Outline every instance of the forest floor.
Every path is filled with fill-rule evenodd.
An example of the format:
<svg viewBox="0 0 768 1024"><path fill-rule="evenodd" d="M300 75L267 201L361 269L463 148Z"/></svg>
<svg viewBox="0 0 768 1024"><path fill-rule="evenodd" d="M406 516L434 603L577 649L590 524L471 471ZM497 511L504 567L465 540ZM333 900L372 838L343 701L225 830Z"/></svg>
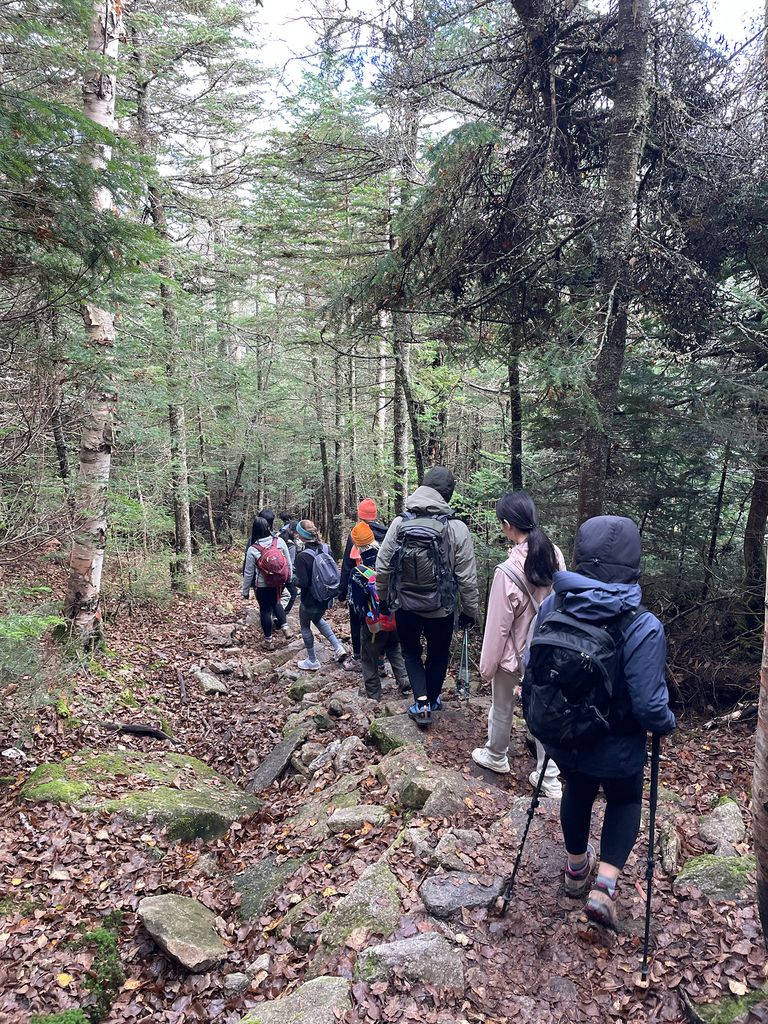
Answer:
<svg viewBox="0 0 768 1024"><path fill-rule="evenodd" d="M481 905L440 921L428 914L418 892L426 877L444 874L403 829L420 829L428 847L456 825L479 833L479 843L459 850L459 861L479 885L507 874L513 862L532 760L519 731L513 737L511 776L490 777L472 764L469 751L484 740L487 693L460 704L449 676L445 713L423 737L423 757L460 775L468 787L460 809L440 818L402 808L376 767L383 758L366 731L372 707L363 699L309 739L323 745L356 733L362 741L341 773L329 761L310 778L291 772L260 793L262 809L235 822L223 838L175 844L162 826L56 803L24 801L18 792L34 767L88 750L185 753L200 759L241 787L279 740L288 715L318 704L317 694L299 704L288 698L286 673L266 672L251 679L227 676L227 695L205 695L189 673L190 667L232 654L206 645L206 625L242 620L244 608L239 598L239 556L234 554L201 568L198 594L155 607L143 607L109 624L107 649L73 671L55 668L44 681L51 701L36 711L27 735L15 719L1 746L22 748L25 760L8 759L0 795L0 1019L12 1023L90 1003L96 970L94 949L81 939L111 911L122 910L117 946L124 973L104 1020L180 1024L185 1021L236 1022L260 1003L283 996L317 971L319 923L357 883L363 871L384 856L396 880L400 914L389 940L438 931L461 957L465 978L462 990L444 989L397 975L367 983L355 976L355 962L367 946L382 941L372 928L354 928L342 948L323 954L322 973L350 979L349 1021L501 1022L684 1021L684 1001L709 1002L729 993L742 994L767 982L768 966L755 905L749 900L710 901L695 888L680 896L658 866L655 880L652 984L647 992L633 986L641 955L646 840L642 835L621 884L620 912L635 925L609 942L582 927L580 906L561 893L562 850L555 802L544 800L531 829L511 909L503 920ZM723 795L738 801L748 826L753 738L750 724L711 732L682 714L679 731L665 743L660 780L669 791L660 815L674 822L683 842L683 859L712 850L699 834L699 818ZM229 951L225 960L207 972L191 974L159 950L136 917L139 900L156 892L193 896L212 910ZM387 806L386 823L333 833L317 829L318 803L330 812L344 774L355 777L367 803ZM262 862L267 855L300 862L255 917L245 921L233 876ZM103 721L160 724L176 742L106 732ZM328 663L323 667L323 693L332 695L356 686L360 677ZM239 655L259 664L265 657L256 627L243 629ZM311 897L301 943L284 923L286 911ZM243 992L226 988L226 974L241 971L267 953ZM340 636L349 635L343 609L331 614ZM402 714L404 701L390 694L387 709ZM56 594L62 569L46 569ZM17 570L39 581L39 565ZM8 711L18 684L4 693Z"/></svg>

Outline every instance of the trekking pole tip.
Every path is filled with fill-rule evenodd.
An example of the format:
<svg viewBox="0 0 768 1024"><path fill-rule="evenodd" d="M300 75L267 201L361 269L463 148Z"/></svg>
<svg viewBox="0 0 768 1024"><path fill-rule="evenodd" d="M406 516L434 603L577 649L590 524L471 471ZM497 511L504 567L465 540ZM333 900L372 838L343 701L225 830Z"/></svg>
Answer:
<svg viewBox="0 0 768 1024"><path fill-rule="evenodd" d="M641 971L636 974L633 979L634 987L644 990L648 990L650 987L650 974L648 966L641 968Z"/></svg>

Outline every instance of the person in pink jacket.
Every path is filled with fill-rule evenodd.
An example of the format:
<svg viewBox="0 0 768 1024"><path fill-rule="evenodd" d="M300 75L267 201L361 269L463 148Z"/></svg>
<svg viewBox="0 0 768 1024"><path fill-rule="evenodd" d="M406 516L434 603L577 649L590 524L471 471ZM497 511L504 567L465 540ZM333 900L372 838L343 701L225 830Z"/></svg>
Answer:
<svg viewBox="0 0 768 1024"><path fill-rule="evenodd" d="M516 688L520 685L530 633L540 604L551 592L554 572L565 569L564 556L539 527L535 504L527 493L519 491L506 494L497 501L496 511L503 533L512 543L507 560L496 568L489 597L479 671L483 679L492 681L492 703L488 717L488 739L485 746L474 749L471 757L480 766L499 773L509 773L508 749L511 733ZM541 792L545 796L559 798L562 794L558 767L551 759L546 770ZM544 760L544 749L537 741L538 766L529 777L532 787L536 785Z"/></svg>

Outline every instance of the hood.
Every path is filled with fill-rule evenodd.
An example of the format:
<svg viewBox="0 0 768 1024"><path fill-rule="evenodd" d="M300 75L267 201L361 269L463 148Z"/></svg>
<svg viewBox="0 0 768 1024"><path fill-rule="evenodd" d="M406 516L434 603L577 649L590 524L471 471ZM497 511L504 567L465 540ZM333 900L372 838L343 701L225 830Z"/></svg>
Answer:
<svg viewBox="0 0 768 1024"><path fill-rule="evenodd" d="M638 583L604 583L572 571L559 571L554 574L553 583L555 595L563 595L563 609L578 618L598 622L605 621L637 608L641 602L641 589Z"/></svg>
<svg viewBox="0 0 768 1024"><path fill-rule="evenodd" d="M438 491L431 487L423 485L415 490L406 500L405 505L406 509L411 512L424 512L430 514L452 514L452 510L447 502Z"/></svg>
<svg viewBox="0 0 768 1024"><path fill-rule="evenodd" d="M584 522L577 532L574 551L575 568L582 574L604 582L627 584L635 583L639 579L642 543L638 528L632 519L619 516L596 516Z"/></svg>
<svg viewBox="0 0 768 1024"><path fill-rule="evenodd" d="M455 479L453 473L447 468L440 466L436 466L429 469L424 476L422 482L422 486L428 487L437 491L446 501L450 501L455 489Z"/></svg>

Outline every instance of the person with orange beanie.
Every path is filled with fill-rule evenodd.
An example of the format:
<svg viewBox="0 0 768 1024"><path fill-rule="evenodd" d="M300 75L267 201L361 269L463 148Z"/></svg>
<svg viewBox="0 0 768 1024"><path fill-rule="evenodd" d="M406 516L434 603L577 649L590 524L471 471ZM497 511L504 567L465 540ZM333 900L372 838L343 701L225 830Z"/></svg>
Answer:
<svg viewBox="0 0 768 1024"><path fill-rule="evenodd" d="M373 498L364 498L359 502L357 510L359 522L357 526L368 525L376 543L380 543L386 534L387 525L379 521L377 503ZM351 531L346 543L341 569L338 599L341 603L347 600L350 578L353 569L360 561L359 545L355 545ZM349 604L349 617L353 654L345 661L345 668L352 671L361 671L361 628L363 624L353 606Z"/></svg>

